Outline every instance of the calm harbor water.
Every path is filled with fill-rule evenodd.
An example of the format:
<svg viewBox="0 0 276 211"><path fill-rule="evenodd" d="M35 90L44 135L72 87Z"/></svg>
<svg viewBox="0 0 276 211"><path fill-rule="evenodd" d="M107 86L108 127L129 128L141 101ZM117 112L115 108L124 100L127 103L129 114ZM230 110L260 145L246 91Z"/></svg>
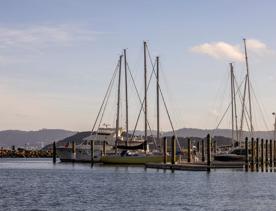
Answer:
<svg viewBox="0 0 276 211"><path fill-rule="evenodd" d="M68 164L58 163L54 166L50 159L0 159L0 210L114 210L226 210L276 210L276 173L246 173L242 171L222 170L212 171L211 173L201 172L176 171L173 173L169 171L150 169L145 169L142 167L127 167L105 166L95 165L92 169L89 164Z"/></svg>

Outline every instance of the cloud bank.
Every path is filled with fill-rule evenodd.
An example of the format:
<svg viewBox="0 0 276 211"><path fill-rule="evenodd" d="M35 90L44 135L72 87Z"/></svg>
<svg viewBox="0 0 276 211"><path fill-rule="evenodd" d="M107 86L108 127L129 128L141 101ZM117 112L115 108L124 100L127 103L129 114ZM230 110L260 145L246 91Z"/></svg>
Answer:
<svg viewBox="0 0 276 211"><path fill-rule="evenodd" d="M79 26L73 25L34 25L36 26L14 27L0 27L0 49L11 47L22 47L29 45L39 47L43 47L47 45L67 45L73 42L78 41L94 41L96 37L99 33Z"/></svg>
<svg viewBox="0 0 276 211"><path fill-rule="evenodd" d="M235 45L220 41L221 42L216 42L206 43L194 46L190 50L195 53L205 54L216 59L224 59L234 61L243 61L244 59L244 53L243 46L240 44ZM247 47L247 49L252 52L261 56L273 53L273 51L272 50L268 48L266 44L256 39L249 39L246 41Z"/></svg>

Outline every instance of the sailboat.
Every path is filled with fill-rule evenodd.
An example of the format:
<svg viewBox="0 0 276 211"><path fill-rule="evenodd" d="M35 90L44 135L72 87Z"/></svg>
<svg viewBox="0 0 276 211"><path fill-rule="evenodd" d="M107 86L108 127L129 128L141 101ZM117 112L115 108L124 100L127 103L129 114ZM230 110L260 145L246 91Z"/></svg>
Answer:
<svg viewBox="0 0 276 211"><path fill-rule="evenodd" d="M148 87L147 72L147 44L148 43L144 42L144 95L144 99L141 105L141 109L145 108L144 109L144 142L139 146L143 146L143 148L137 149L134 146L132 149L128 146L129 140L130 142L128 135L126 138L126 142L125 146L120 146L116 145L116 153L112 155L106 155L101 157L101 162L105 164L132 164L137 165L135 164L157 163L161 163L163 160L163 154L159 151L149 151L148 123L147 114L147 91ZM159 95L160 91L159 82L159 56L156 59L156 79L157 101L157 140L159 141L160 137L159 114ZM126 103L126 128L128 132L128 106L127 108L128 103ZM126 64L126 55L124 50L125 66ZM119 149L121 149L121 154L117 154ZM119 116L117 112L117 125ZM126 97L127 95L127 84L126 86ZM118 93L119 96L119 90ZM126 75L126 70L125 73Z"/></svg>
<svg viewBox="0 0 276 211"><path fill-rule="evenodd" d="M246 44L246 39L243 39L244 45L245 58L246 66L246 75L244 85L244 91L242 99L242 106L241 117L240 130L238 130L237 115L236 101L236 97L235 82L234 84L235 78L233 69L233 65L234 64L230 63L231 86L231 107L232 121L231 119L232 125L232 146L231 150L227 153L218 154L214 156L214 160L219 161L244 161L245 159L245 154L246 154L245 150L242 146L242 141L243 135L242 137L243 127L243 119L244 121L246 111L245 106L246 93L248 92L249 115L249 123L250 135L253 136L252 110L251 98L250 85L249 71L248 60ZM249 154L251 153L249 149Z"/></svg>

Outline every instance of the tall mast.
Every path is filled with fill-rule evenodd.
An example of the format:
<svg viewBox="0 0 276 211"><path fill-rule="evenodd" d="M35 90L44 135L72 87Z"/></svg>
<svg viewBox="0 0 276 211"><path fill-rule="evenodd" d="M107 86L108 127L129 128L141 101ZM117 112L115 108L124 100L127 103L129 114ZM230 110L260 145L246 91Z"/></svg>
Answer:
<svg viewBox="0 0 276 211"><path fill-rule="evenodd" d="M119 135L119 118L120 114L119 116L120 108L120 90L121 78L121 74L122 55L120 55L119 64L119 70L118 85L117 101L117 110L116 125L116 134L115 145L116 155L117 153L118 137Z"/></svg>
<svg viewBox="0 0 276 211"><path fill-rule="evenodd" d="M235 84L235 80L234 69L233 72L233 94L234 108L235 124L236 129L235 133L236 131L236 141L239 142L239 137L238 132L239 134L238 127L238 121L236 101L236 93Z"/></svg>
<svg viewBox="0 0 276 211"><path fill-rule="evenodd" d="M157 101L157 143L160 143L160 128L159 113L160 112L159 109L159 57L156 57L157 67L156 81Z"/></svg>
<svg viewBox="0 0 276 211"><path fill-rule="evenodd" d="M124 49L124 61L125 77L125 94L126 106L125 110L126 114L126 143L125 143L127 147L128 137L128 131L129 133L128 128L128 87L127 72L127 62L126 53L126 49Z"/></svg>
<svg viewBox="0 0 276 211"><path fill-rule="evenodd" d="M250 127L250 131L252 137L253 135L253 131L252 116L252 109L251 98L250 83L249 70L248 59L247 52L246 43L246 39L243 39L244 43L245 59L246 63L247 77L248 94L249 104L249 113Z"/></svg>
<svg viewBox="0 0 276 211"><path fill-rule="evenodd" d="M145 120L144 124L145 130L144 134L145 142L144 149L146 153L147 145L147 60L146 55L147 57L146 52L147 44L144 40L144 96L145 94L144 99L145 105L144 109L145 108L144 114L145 112Z"/></svg>
<svg viewBox="0 0 276 211"><path fill-rule="evenodd" d="M233 83L234 79L233 81L233 65L234 64L230 63L230 67L231 83L231 108L232 124L232 147L234 147L234 96Z"/></svg>

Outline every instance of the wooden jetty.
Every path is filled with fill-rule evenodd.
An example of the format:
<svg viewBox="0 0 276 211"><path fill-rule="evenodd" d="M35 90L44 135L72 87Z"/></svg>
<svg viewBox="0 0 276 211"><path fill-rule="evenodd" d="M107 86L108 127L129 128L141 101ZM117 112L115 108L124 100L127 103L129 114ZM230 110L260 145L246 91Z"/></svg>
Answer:
<svg viewBox="0 0 276 211"><path fill-rule="evenodd" d="M274 144L274 141L270 140L271 141L266 140L265 144L262 138L260 143L259 139L251 138L250 142L246 136L245 141L245 150L244 161L217 161L212 159L216 153L217 147L213 147L213 151L211 146L215 146L211 139L210 135L208 134L206 139L202 140L201 153L199 157L203 158L200 161L192 159L191 145L191 141L192 140L188 139L187 147L188 145L187 154L187 159L183 160L180 159L180 161L176 163L174 157L175 159L175 149L171 150L171 156L172 158L170 163L167 162L167 159L164 159L164 163L149 163L145 165L146 168L165 169L173 170L194 171L211 171L211 169L239 169L244 170L247 172L251 171L252 172L257 172L261 170L261 172L275 172L275 160L276 148ZM204 141L206 144L206 149L204 149ZM164 138L165 143L166 138Z"/></svg>

